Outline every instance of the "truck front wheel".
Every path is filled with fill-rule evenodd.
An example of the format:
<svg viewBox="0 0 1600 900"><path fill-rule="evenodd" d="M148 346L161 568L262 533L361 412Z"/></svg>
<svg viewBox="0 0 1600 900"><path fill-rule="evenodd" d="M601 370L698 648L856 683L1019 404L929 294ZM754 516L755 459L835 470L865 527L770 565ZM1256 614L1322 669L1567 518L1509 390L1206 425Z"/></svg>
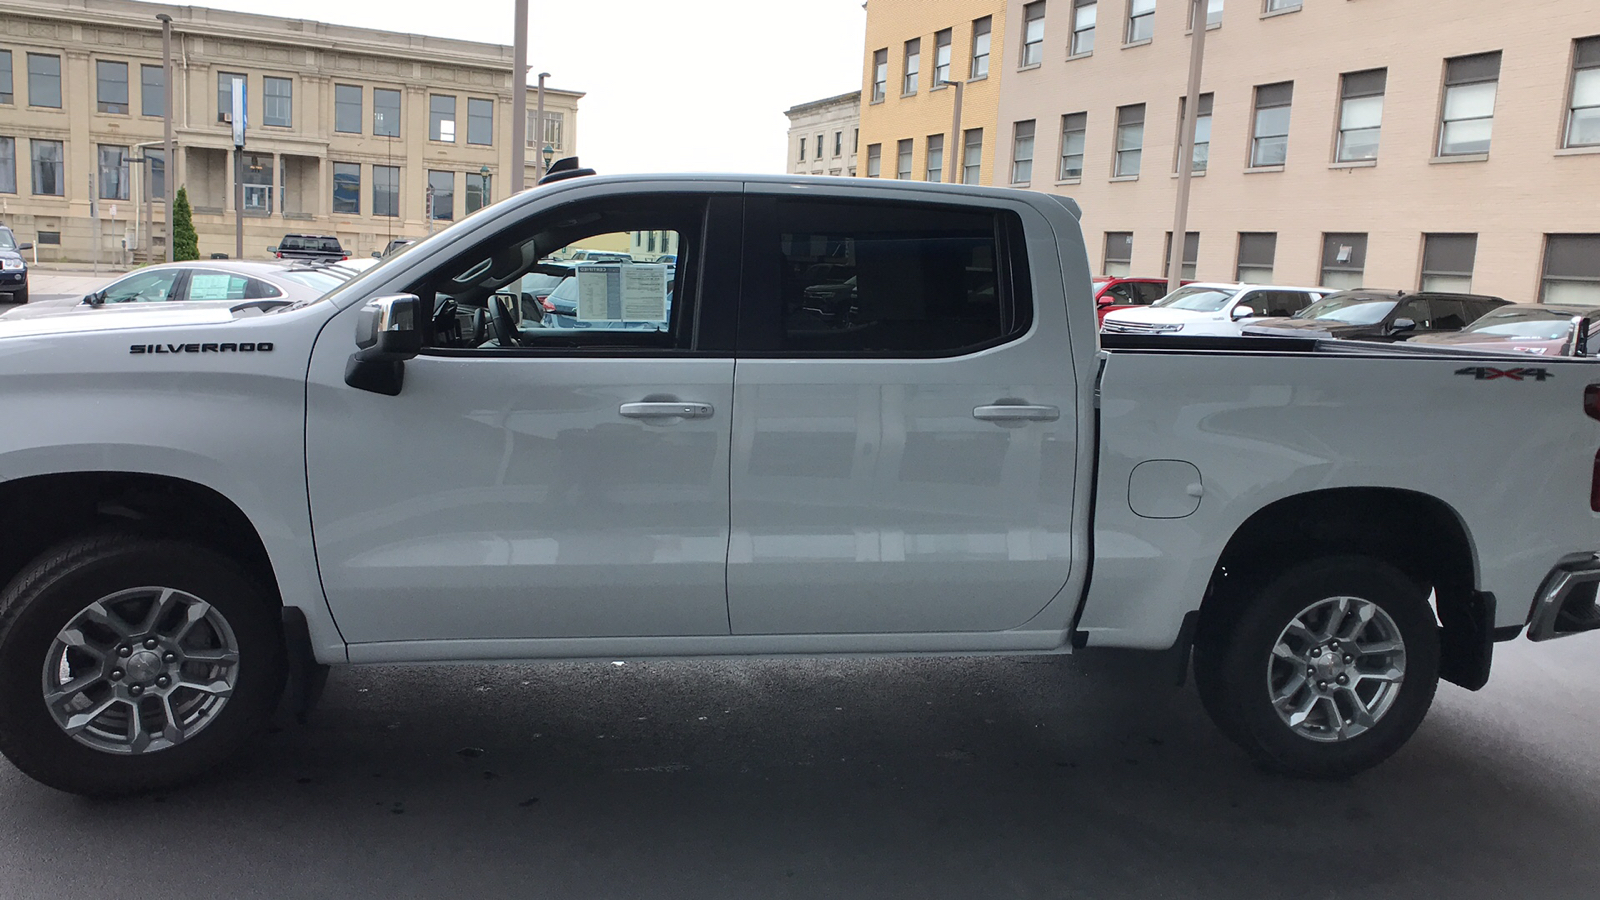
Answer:
<svg viewBox="0 0 1600 900"><path fill-rule="evenodd" d="M1368 557L1340 555L1299 564L1270 579L1244 607L1225 634L1215 636L1195 674L1209 713L1222 731L1267 769L1304 777L1337 778L1357 774L1385 760L1410 738L1428 711L1437 686L1439 657L1438 627L1425 590L1388 563Z"/></svg>
<svg viewBox="0 0 1600 900"><path fill-rule="evenodd" d="M278 606L271 594L230 560L203 547L180 541L113 535L72 540L41 555L0 594L0 751L26 774L54 788L87 795L113 795L157 789L194 778L230 756L268 722L283 687L284 654Z"/></svg>

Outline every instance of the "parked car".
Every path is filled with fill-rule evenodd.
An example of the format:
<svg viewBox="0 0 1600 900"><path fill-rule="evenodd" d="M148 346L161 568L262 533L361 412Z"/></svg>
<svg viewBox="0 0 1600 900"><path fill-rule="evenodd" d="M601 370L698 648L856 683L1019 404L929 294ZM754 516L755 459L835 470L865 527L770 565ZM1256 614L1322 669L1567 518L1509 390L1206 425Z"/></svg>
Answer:
<svg viewBox="0 0 1600 900"><path fill-rule="evenodd" d="M563 262L594 262L633 263L634 259L630 254L623 252L585 249L578 249L562 259Z"/></svg>
<svg viewBox="0 0 1600 900"><path fill-rule="evenodd" d="M349 254L341 245L337 237L320 235L288 234L275 246L267 248L277 259L302 259L345 260L349 258Z"/></svg>
<svg viewBox="0 0 1600 900"><path fill-rule="evenodd" d="M1107 313L1140 306L1149 306L1169 293L1167 279L1135 277L1102 277L1093 279L1098 318L1102 323ZM1181 284L1190 284L1192 281L1182 281Z"/></svg>
<svg viewBox="0 0 1600 900"><path fill-rule="evenodd" d="M187 306L233 308L247 301L259 301L262 308L314 299L344 283L373 262L363 261L364 265L244 260L211 260L152 265L127 274L80 299L41 300L0 313L0 320L32 319L61 316L97 316L177 303Z"/></svg>
<svg viewBox="0 0 1600 900"><path fill-rule="evenodd" d="M174 303L170 312L0 322L0 703L0 749L27 777L84 795L148 791L201 776L253 741L281 707L306 715L332 664L868 654L1068 654L1083 648L1144 650L1174 673L1193 671L1200 700L1225 735L1266 768L1308 777L1349 777L1393 755L1422 724L1441 678L1476 690L1488 681L1496 640L1552 638L1600 629L1600 520L1590 507L1600 411L1584 397L1597 372L1592 360L1541 359L1510 381L1469 351L1286 339L1241 342L1095 332L1078 209L1053 194L941 184L729 175L573 176L506 199L316 301L247 315ZM666 313L652 332L598 320L589 329L514 329L490 346L486 320L515 314L498 299L540 263L541 241L669 227L709 253L695 280L616 279L625 307ZM796 326L787 265L850 258L859 296L848 320ZM1520 775L1527 761L1508 751L1496 764ZM440 307L472 327L439 329Z"/></svg>
<svg viewBox="0 0 1600 900"><path fill-rule="evenodd" d="M1496 308L1458 332L1423 335L1410 339L1410 343L1443 345L1455 348L1549 356L1589 357L1600 348L1600 307L1574 305L1511 304Z"/></svg>
<svg viewBox="0 0 1600 900"><path fill-rule="evenodd" d="M657 257L654 261L656 263L665 264L676 267L678 259L677 254L664 254Z"/></svg>
<svg viewBox="0 0 1600 900"><path fill-rule="evenodd" d="M1306 307L1328 293L1327 289L1287 286L1197 282L1180 287L1147 307L1126 309L1108 314L1102 320L1102 330L1107 333L1130 334L1169 334L1225 336L1239 336L1243 324L1256 317L1288 316Z"/></svg>
<svg viewBox="0 0 1600 900"><path fill-rule="evenodd" d="M32 242L18 242L11 229L0 225L0 294L4 295L5 302L26 304L29 299L29 270L22 252L33 248Z"/></svg>
<svg viewBox="0 0 1600 900"><path fill-rule="evenodd" d="M1436 292L1409 292L1360 289L1335 293L1290 316L1258 320L1247 325L1243 332L1255 335L1307 336L1376 341L1403 341L1418 335L1457 331L1494 309L1509 304L1506 300L1493 296Z"/></svg>
<svg viewBox="0 0 1600 900"><path fill-rule="evenodd" d="M389 257L402 250L417 243L420 239L416 238L396 238L390 240L383 251L375 251L371 254L373 258L381 259Z"/></svg>

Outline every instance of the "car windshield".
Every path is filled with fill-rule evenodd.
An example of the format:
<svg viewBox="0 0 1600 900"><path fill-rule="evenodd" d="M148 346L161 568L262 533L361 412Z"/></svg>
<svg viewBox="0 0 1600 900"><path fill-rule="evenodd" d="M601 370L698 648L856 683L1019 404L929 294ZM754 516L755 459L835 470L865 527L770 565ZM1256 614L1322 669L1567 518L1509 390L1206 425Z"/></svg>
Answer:
<svg viewBox="0 0 1600 900"><path fill-rule="evenodd" d="M1490 335L1542 340L1556 340L1565 339L1571 331L1573 316L1549 310L1511 310L1491 312L1463 329L1463 333Z"/></svg>
<svg viewBox="0 0 1600 900"><path fill-rule="evenodd" d="M1291 317L1298 319L1311 319L1357 325L1369 325L1381 322L1394 307L1397 301L1366 297L1333 295L1304 308Z"/></svg>
<svg viewBox="0 0 1600 900"><path fill-rule="evenodd" d="M319 269L306 269L288 270L281 273L282 278L326 293L341 285L358 274L356 270L333 266Z"/></svg>
<svg viewBox="0 0 1600 900"><path fill-rule="evenodd" d="M17 246L11 231L0 231L0 250L15 250Z"/></svg>
<svg viewBox="0 0 1600 900"><path fill-rule="evenodd" d="M1153 307L1158 307L1207 312L1220 310L1239 294L1239 288L1225 288L1189 286L1180 288L1153 303Z"/></svg>

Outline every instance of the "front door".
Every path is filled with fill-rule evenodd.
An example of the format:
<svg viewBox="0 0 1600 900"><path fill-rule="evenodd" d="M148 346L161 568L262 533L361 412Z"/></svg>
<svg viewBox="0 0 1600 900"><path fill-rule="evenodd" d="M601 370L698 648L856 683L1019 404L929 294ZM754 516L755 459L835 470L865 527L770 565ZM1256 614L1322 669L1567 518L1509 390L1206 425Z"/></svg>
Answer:
<svg viewBox="0 0 1600 900"><path fill-rule="evenodd" d="M702 248L707 270L737 270L736 247L706 247L708 196L661 194L580 201L512 223L492 238L439 262L409 288L435 309L428 346L405 366L402 392L391 397L346 386L341 373L353 348L353 308L325 328L314 354L307 424L308 476L319 568L329 604L344 637L353 644L421 640L476 641L464 655L514 655L517 639L727 634L725 584L733 357L704 347L694 323L710 297L729 302L724 284L701 277ZM637 234L671 232L685 247L686 266L622 262ZM573 316L554 316L525 286L553 275L572 284L581 301ZM573 263L586 250L616 251L615 264Z"/></svg>
<svg viewBox="0 0 1600 900"><path fill-rule="evenodd" d="M1055 246L1047 223L1029 210L846 198L752 196L746 208L747 245L733 426L729 609L735 634L982 632L1018 627L1046 606L1069 578L1076 402L1064 304L1060 300L1034 308L1024 236ZM1043 282L1060 284L1060 273L1045 253Z"/></svg>

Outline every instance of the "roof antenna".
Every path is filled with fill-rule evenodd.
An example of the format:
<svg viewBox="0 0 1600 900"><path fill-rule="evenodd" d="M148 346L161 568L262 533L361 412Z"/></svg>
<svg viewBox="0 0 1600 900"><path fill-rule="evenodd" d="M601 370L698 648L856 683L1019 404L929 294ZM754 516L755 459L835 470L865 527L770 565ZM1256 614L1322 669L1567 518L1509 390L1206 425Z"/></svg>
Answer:
<svg viewBox="0 0 1600 900"><path fill-rule="evenodd" d="M574 156L560 159L551 164L544 176L539 179L536 185L542 185L571 178L590 176L597 174L594 169L580 168L578 157Z"/></svg>

